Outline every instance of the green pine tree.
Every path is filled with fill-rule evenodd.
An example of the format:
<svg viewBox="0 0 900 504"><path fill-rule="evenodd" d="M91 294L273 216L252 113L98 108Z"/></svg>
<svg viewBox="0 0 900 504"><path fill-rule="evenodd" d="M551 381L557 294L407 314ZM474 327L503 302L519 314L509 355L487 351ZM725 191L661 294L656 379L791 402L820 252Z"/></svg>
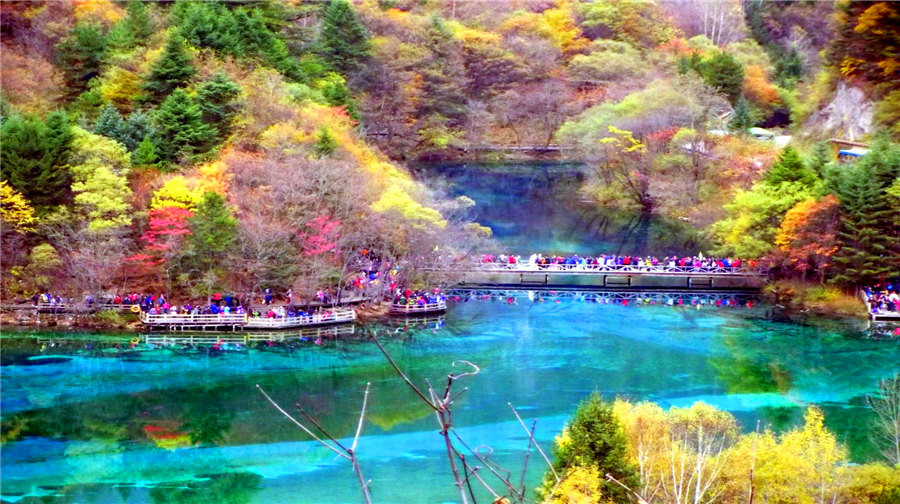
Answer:
<svg viewBox="0 0 900 504"><path fill-rule="evenodd" d="M107 103L103 108L94 124L93 131L98 134L114 139L118 140L122 134L125 128L125 122L118 110L113 106Z"/></svg>
<svg viewBox="0 0 900 504"><path fill-rule="evenodd" d="M241 109L241 104L239 100L241 92L240 86L233 82L223 73L218 73L199 87L197 94L197 99L202 115L202 120L215 129L217 139L224 139L231 132L232 122Z"/></svg>
<svg viewBox="0 0 900 504"><path fill-rule="evenodd" d="M627 461L627 439L623 428L614 413L612 403L603 401L599 394L594 392L590 397L580 403L573 417L567 425L568 441L565 445L555 445L553 467L559 475L565 474L567 468L576 465L597 467L601 476L601 492L604 498L616 503L633 503L631 494L616 483L608 481L602 476L608 474L623 484L635 490L639 489L641 483L636 468ZM552 473L547 472L542 489L546 494L553 485Z"/></svg>
<svg viewBox="0 0 900 504"><path fill-rule="evenodd" d="M428 34L428 46L431 51L431 56L420 71L423 79L423 96L416 114L423 119L433 115L438 115L450 120L449 127L456 127L465 119L467 111L467 98L464 93L467 86L465 68L457 43L452 34L439 18L434 18Z"/></svg>
<svg viewBox="0 0 900 504"><path fill-rule="evenodd" d="M756 121L754 121L751 107L744 97L741 95L734 109L734 114L728 125L731 130L743 134L747 134L749 128L753 127Z"/></svg>
<svg viewBox="0 0 900 504"><path fill-rule="evenodd" d="M176 19L180 34L191 44L196 47L208 47L219 50L224 49L219 42L220 37L228 37L233 35L233 29L222 30L223 26L220 20L224 16L231 17L231 12L224 8L221 4L209 2L180 2L172 9L172 15ZM234 55L233 49L226 51ZM233 26L233 17L230 22Z"/></svg>
<svg viewBox="0 0 900 504"><path fill-rule="evenodd" d="M125 120L122 131L118 139L123 144L131 151L135 150L144 138L148 136L152 138L155 134L155 129L153 126L153 118L147 112L136 111L129 115Z"/></svg>
<svg viewBox="0 0 900 504"><path fill-rule="evenodd" d="M800 55L793 47L788 53L776 62L776 79L781 86L787 88L793 88L796 84L803 74L803 61Z"/></svg>
<svg viewBox="0 0 900 504"><path fill-rule="evenodd" d="M137 44L144 44L153 33L153 27L152 20L146 6L145 2L141 1L127 2L127 9L128 15L126 19L127 24Z"/></svg>
<svg viewBox="0 0 900 504"><path fill-rule="evenodd" d="M147 100L155 103L160 101L175 89L186 85L196 72L191 57L186 48L184 40L178 35L172 35L167 42L164 52L155 64L146 79L143 89L148 92Z"/></svg>
<svg viewBox="0 0 900 504"><path fill-rule="evenodd" d="M44 122L35 117L12 116L3 122L0 132L3 142L0 152L0 177L21 193L40 211L45 211L54 206L66 203L71 199L71 177L67 165L72 137L68 118L63 112L53 112Z"/></svg>
<svg viewBox="0 0 900 504"><path fill-rule="evenodd" d="M838 169L832 169L827 172L833 180L828 186L834 188L842 209L842 228L840 234L840 249L834 256L836 274L834 280L838 282L859 287L881 279L885 276L897 274L900 269L900 231L897 227L897 210L893 204L893 199L888 190L900 175L900 146L879 139L868 153L853 165L843 165Z"/></svg>
<svg viewBox="0 0 900 504"><path fill-rule="evenodd" d="M155 165L158 160L158 156L156 150L156 146L152 140L151 136L147 134L134 150L131 157L132 164L136 167L145 166L143 167Z"/></svg>
<svg viewBox="0 0 900 504"><path fill-rule="evenodd" d="M323 15L323 23L319 41L319 53L327 63L339 71L346 74L358 68L371 54L371 45L367 31L359 19L351 3L345 0L332 0L326 6Z"/></svg>
<svg viewBox="0 0 900 504"><path fill-rule="evenodd" d="M766 173L764 179L765 183L776 187L785 182L797 182L808 188L812 188L818 182L818 177L806 166L797 150L790 146L787 146L779 153L778 157Z"/></svg>
<svg viewBox="0 0 900 504"><path fill-rule="evenodd" d="M68 35L56 45L58 64L62 71L64 80L66 84L66 95L67 99L73 99L88 89L88 82L99 74L107 49L107 38L99 26L84 24L77 24Z"/></svg>
<svg viewBox="0 0 900 504"><path fill-rule="evenodd" d="M229 249L237 237L237 221L234 217L223 196L214 192L206 192L197 207L194 215L190 220L191 233L188 237L188 247L184 258L186 270L207 288L212 289L225 274L226 268L224 263Z"/></svg>
<svg viewBox="0 0 900 504"><path fill-rule="evenodd" d="M127 19L127 18L115 24L110 30L108 34L108 45L110 49L121 51L127 51L135 46L136 40Z"/></svg>
<svg viewBox="0 0 900 504"><path fill-rule="evenodd" d="M815 143L806 161L807 167L819 177L824 177L827 165L835 160L832 149L826 141Z"/></svg>
<svg viewBox="0 0 900 504"><path fill-rule="evenodd" d="M338 146L338 142L336 140L331 134L327 128L322 127L315 143L313 147L313 153L315 157L320 158L327 157L334 153L334 152Z"/></svg>
<svg viewBox="0 0 900 504"><path fill-rule="evenodd" d="M200 152L202 147L212 144L215 133L213 129L202 121L202 113L199 107L184 89L178 88L173 91L161 105L155 116L155 124L157 132L157 150L160 160L170 162L183 155L191 155Z"/></svg>
<svg viewBox="0 0 900 504"><path fill-rule="evenodd" d="M701 76L706 83L726 96L732 104L736 103L741 93L744 79L744 71L742 65L732 56L724 52L719 52L703 62L702 67Z"/></svg>

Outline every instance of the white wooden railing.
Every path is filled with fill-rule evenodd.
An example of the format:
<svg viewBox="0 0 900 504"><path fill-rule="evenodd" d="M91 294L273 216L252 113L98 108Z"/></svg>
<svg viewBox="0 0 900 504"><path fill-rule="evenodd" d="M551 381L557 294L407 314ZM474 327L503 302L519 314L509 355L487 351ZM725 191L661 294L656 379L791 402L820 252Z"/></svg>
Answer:
<svg viewBox="0 0 900 504"><path fill-rule="evenodd" d="M594 274L634 274L675 275L682 276L688 274L742 276L760 276L765 274L764 269L745 267L694 266L638 265L570 264L552 264L542 265L526 263L518 263L512 264L492 262L480 262L460 265L456 267L470 271L487 272L522 273L568 273L579 274L583 273Z"/></svg>
<svg viewBox="0 0 900 504"><path fill-rule="evenodd" d="M284 317L276 317L272 318L262 317L250 317L244 327L249 328L280 328L297 327L346 322L351 322L357 319L357 315L354 309L334 309L333 311L313 314L308 316Z"/></svg>
<svg viewBox="0 0 900 504"><path fill-rule="evenodd" d="M248 318L246 314L152 314L146 312L142 312L140 318L144 324L151 325L200 326L244 326Z"/></svg>
<svg viewBox="0 0 900 504"><path fill-rule="evenodd" d="M416 303L410 304L392 304L390 309L391 313L400 314L408 314L425 313L446 310L447 305L445 300L440 300L434 303L430 303L420 304Z"/></svg>
<svg viewBox="0 0 900 504"><path fill-rule="evenodd" d="M98 303L88 304L83 302L77 303L65 303L39 302L35 307L40 311L55 311L59 312L76 311L101 311L105 310L130 311L134 305L130 304Z"/></svg>

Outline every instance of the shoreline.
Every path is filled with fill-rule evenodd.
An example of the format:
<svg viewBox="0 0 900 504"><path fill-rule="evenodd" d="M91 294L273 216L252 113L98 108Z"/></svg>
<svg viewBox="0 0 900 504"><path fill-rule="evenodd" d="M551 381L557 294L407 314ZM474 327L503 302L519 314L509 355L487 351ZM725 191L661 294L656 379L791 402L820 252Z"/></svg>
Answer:
<svg viewBox="0 0 900 504"><path fill-rule="evenodd" d="M64 313L40 313L33 307L8 307L0 307L0 328L26 329L31 328L71 330L89 330L108 331L117 330L137 333L143 331L143 326L136 313L107 310L91 313L84 312ZM356 307L359 322L366 323L382 320L389 316L390 303L378 302Z"/></svg>
<svg viewBox="0 0 900 504"><path fill-rule="evenodd" d="M771 308L766 318L771 320L804 324L813 318L835 321L863 322L870 318L859 298L845 295L841 299L815 302L816 298L827 298L822 291L834 296L834 291L817 284L804 284L797 282L777 281L766 284L761 290L761 296ZM91 313L84 312L62 313L39 313L35 308L20 306L0 306L0 328L27 329L47 329L72 330L141 332L144 328L136 313L109 310ZM376 323L389 319L390 302L370 302L356 307L359 324Z"/></svg>

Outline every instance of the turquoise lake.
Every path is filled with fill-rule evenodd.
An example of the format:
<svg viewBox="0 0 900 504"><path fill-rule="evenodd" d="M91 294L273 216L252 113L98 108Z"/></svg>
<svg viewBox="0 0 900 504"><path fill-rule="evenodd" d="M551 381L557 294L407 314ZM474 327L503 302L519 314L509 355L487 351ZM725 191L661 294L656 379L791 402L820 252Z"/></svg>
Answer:
<svg viewBox="0 0 900 504"><path fill-rule="evenodd" d="M810 326L767 321L765 308L592 303L546 296L538 301L489 299L452 303L445 318L377 325L333 338L298 338L223 351L129 343L133 335L69 333L3 329L0 376L3 442L0 460L2 502L120 503L354 503L363 500L350 464L315 443L272 408L256 389L257 383L292 412L298 403L338 438L352 438L366 382L371 382L370 408L357 451L376 503L453 502L458 499L434 415L398 378L365 331L372 329L415 383L443 383L455 359L471 360L482 372L459 383L469 389L457 400L453 424L470 446L490 445L493 459L511 470L517 483L528 439L507 405L513 403L528 423L538 418L536 437L546 451L580 400L592 392L681 407L701 400L733 413L749 431L759 422L779 432L800 424L804 408L814 403L824 409L827 424L851 449L852 460L862 462L876 457L868 435L872 416L864 401L881 380L900 369L900 341L866 332L864 325L823 321ZM550 179L521 167L511 179L499 176L495 168L441 168L448 194L471 194L478 219L496 228L499 241L522 252L638 252L691 252L699 243L679 226L620 213L595 212L564 187L574 187L578 175L569 167L545 167ZM545 467L532 449L525 483L533 489ZM569 226L562 231L541 226L542 217Z"/></svg>

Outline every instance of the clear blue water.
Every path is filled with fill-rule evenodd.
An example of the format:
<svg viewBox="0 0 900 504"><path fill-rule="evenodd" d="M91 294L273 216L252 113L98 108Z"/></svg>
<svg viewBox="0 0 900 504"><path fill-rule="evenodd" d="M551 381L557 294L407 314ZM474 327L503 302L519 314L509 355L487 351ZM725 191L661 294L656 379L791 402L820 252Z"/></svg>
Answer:
<svg viewBox="0 0 900 504"><path fill-rule="evenodd" d="M0 378L3 440L0 464L3 502L124 503L276 503L361 502L360 493L349 464L321 447L272 409L254 387L258 384L289 409L298 403L338 438L352 438L365 383L371 382L370 410L359 444L360 461L377 502L452 502L457 498L433 414L400 380L362 331L335 339L280 342L223 352L129 344L131 336L3 330ZM806 326L769 322L761 308L610 305L551 299L540 302L469 301L452 304L443 322L383 325L375 328L388 350L415 382L442 383L454 360L467 359L481 366L481 373L459 384L470 388L457 402L453 422L470 446L490 445L495 459L518 475L528 440L506 404L513 403L527 420L538 418L537 439L546 450L580 400L592 392L685 407L700 399L735 414L748 431L759 422L780 431L800 423L804 407L814 403L825 409L827 425L851 448L854 460L863 461L875 456L868 438L871 417L864 400L880 380L898 370L900 339L876 339L854 326L837 323ZM533 489L544 469L533 451L525 483ZM485 175L480 184L498 180ZM550 235L546 244L562 242Z"/></svg>
<svg viewBox="0 0 900 504"><path fill-rule="evenodd" d="M464 195L474 200L476 204L469 211L469 217L491 228L495 237L507 251L527 255L536 252L566 254L596 254L607 253L648 255L691 254L704 250L706 244L698 233L683 222L627 211L604 208L583 200L578 190L584 178L583 166L575 164L507 164L501 165L450 164L446 165L426 165L420 168L421 175L446 194L454 197Z"/></svg>

